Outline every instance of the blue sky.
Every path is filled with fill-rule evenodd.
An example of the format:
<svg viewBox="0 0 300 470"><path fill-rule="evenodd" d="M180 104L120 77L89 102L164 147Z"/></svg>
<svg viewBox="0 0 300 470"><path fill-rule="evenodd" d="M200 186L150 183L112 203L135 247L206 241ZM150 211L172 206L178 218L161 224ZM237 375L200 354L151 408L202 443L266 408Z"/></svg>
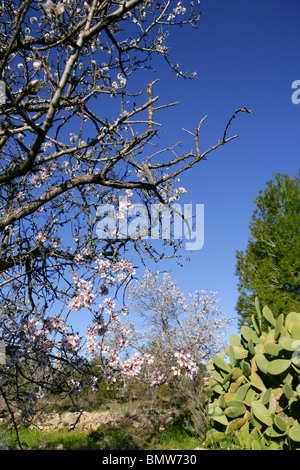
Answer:
<svg viewBox="0 0 300 470"><path fill-rule="evenodd" d="M179 100L180 104L171 111L161 111L160 122L164 125L162 141L172 144L179 140L184 140L183 148L189 149L193 147L192 137L180 130L184 128L193 131L202 117L208 116L202 130L200 142L201 149L207 149L221 138L228 119L235 110L245 106L252 110L252 114L241 113L233 122L228 135L239 134L239 138L222 147L181 177L181 184L188 190L184 200L205 205L205 239L203 249L192 252L192 259L181 268L171 261L162 264L176 280L181 290L185 293L197 290L217 291L222 311L230 318L234 318L230 333L237 332L237 321L235 309L238 294L237 289L238 280L235 275L236 250L245 249L250 235L248 227L258 191L266 187L266 182L274 178L276 172L286 173L294 177L299 167L300 141L300 106L292 103L292 82L300 78L299 46L300 42L300 31L299 27L300 5L297 0L254 0L250 2L242 0L201 0L203 18L200 29L183 28L170 32L171 58L182 64L182 70L197 71L197 78L192 81L184 81L178 78L160 61L157 66L157 77L161 79L154 89L163 103Z"/></svg>

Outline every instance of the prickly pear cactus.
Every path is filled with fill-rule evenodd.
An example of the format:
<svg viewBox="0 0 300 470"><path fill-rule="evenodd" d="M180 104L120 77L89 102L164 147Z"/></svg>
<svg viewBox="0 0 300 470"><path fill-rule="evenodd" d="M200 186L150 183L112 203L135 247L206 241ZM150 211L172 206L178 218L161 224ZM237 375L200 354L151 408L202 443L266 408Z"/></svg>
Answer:
<svg viewBox="0 0 300 470"><path fill-rule="evenodd" d="M256 315L252 317L253 329L247 326L241 327L241 336L233 335L229 337L231 345L227 346L223 354L215 356L208 362L207 367L211 373L208 386L204 392L207 402L206 410L212 426L207 434L207 439L214 441L225 438L229 435L233 436L244 449L300 449L300 313L292 312L287 315L280 315L276 320L268 307L264 307L262 313L256 298ZM262 330L262 326L268 324L267 329Z"/></svg>

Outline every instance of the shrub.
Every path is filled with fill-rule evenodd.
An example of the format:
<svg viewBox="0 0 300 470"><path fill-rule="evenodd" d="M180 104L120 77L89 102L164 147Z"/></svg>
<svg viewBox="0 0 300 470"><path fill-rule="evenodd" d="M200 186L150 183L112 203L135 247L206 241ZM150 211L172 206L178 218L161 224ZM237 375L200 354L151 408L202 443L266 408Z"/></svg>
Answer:
<svg viewBox="0 0 300 470"><path fill-rule="evenodd" d="M206 399L206 410L210 421L211 427L206 436L208 440L215 442L230 436L238 441L241 447L245 449L300 449L300 313L292 312L285 316L281 314L276 320L268 307L264 307L262 313L256 298L256 315L252 316L253 328L244 325L241 329L241 336L230 335L230 345L225 348L225 352L212 358L207 364L207 369L211 372L208 386L204 392ZM263 326L267 324L266 328L263 332Z"/></svg>
<svg viewBox="0 0 300 470"><path fill-rule="evenodd" d="M135 438L133 434L130 430L125 427L111 428L105 425L106 424L101 424L98 429L90 432L88 436L89 441L97 444L101 450L133 450L138 448Z"/></svg>

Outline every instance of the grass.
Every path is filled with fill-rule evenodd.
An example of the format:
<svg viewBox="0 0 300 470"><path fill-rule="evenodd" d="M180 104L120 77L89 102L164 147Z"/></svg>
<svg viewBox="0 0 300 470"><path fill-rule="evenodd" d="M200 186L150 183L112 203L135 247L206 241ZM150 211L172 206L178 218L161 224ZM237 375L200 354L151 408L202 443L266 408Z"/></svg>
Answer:
<svg viewBox="0 0 300 470"><path fill-rule="evenodd" d="M60 430L52 432L46 432L29 429L19 429L19 439L23 450L87 450L97 448L92 445L88 438L88 432L76 431L69 432L68 430ZM11 450L15 450L19 449L18 442L17 444L15 433L6 433L1 439Z"/></svg>
<svg viewBox="0 0 300 470"><path fill-rule="evenodd" d="M175 426L171 426L171 427L164 430L160 434L155 436L153 440L153 445L151 450L192 450L198 447L204 447L203 442L195 435L191 435L180 428Z"/></svg>
<svg viewBox="0 0 300 470"><path fill-rule="evenodd" d="M118 400L112 396L106 397L103 402L93 395L87 395L85 403L78 403L84 405L87 410L94 411L128 412L147 413L152 410L158 411L180 411L180 415L176 422L161 427L157 426L154 430L152 426L146 429L137 428L133 425L129 427L119 425L117 428L109 428L103 425L94 431L84 431L75 429L71 431L67 429L55 430L48 432L35 429L19 429L19 440L23 449L34 450L54 450L58 449L66 450L190 450L205 446L191 424L190 417L185 411L186 403L177 399L172 394L165 386L156 395L140 390L136 390L136 396L129 397L125 400ZM4 442L10 449L19 449L15 433L0 428L0 441ZM73 411L73 404L53 397L49 411L61 413L65 411Z"/></svg>
<svg viewBox="0 0 300 470"><path fill-rule="evenodd" d="M142 431L128 427L109 428L105 425L101 425L96 431L63 430L59 430L51 432L47 432L31 429L19 429L19 439L24 450L170 450L174 449L179 450L189 450L199 447L203 447L203 444L196 435L193 435L187 431L179 424L175 423L165 428L161 428L151 432L147 431ZM0 441L4 442L10 449L18 449L15 433L6 431L6 433L0 432Z"/></svg>

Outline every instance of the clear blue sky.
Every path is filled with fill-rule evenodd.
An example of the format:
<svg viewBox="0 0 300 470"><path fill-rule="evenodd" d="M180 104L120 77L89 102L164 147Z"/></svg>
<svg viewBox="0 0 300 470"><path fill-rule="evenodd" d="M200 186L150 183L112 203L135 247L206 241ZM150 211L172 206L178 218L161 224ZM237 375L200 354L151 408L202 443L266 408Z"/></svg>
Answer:
<svg viewBox="0 0 300 470"><path fill-rule="evenodd" d="M180 104L171 110L162 111L158 119L163 125L162 145L184 140L183 149L189 150L195 146L192 137L180 130L184 128L193 131L202 117L209 115L203 127L200 141L201 149L207 149L223 136L224 128L231 114L237 109L245 106L252 110L252 114L241 113L233 122L229 130L229 135L239 134L239 138L222 147L181 177L181 183L187 190L184 201L205 205L205 239L203 249L192 252L192 259L181 268L171 261L162 263L161 268L168 269L172 277L176 278L179 287L185 294L198 290L217 291L222 311L234 321L229 333L237 333L237 319L235 309L238 293L235 273L236 251L245 249L250 235L248 227L253 210L255 197L278 172L295 176L299 167L300 143L300 106L292 103L292 82L300 79L299 49L300 45L300 2L296 0L229 0L200 0L203 17L200 29L185 28L170 30L171 59L182 64L182 70L197 71L197 78L192 81L184 81L176 77L161 60L156 63L157 75L143 72L137 75L135 85L142 89L151 79L160 78L154 92L160 96L160 105L179 100ZM75 325L82 317L78 311L75 315Z"/></svg>
<svg viewBox="0 0 300 470"><path fill-rule="evenodd" d="M160 61L157 73L160 80L155 89L163 103L179 100L180 104L170 112L164 110L160 116L166 134L163 138L164 142L173 143L184 138L184 147L188 150L193 146L192 137L182 132L181 127L193 131L203 115L209 115L202 129L201 149L207 149L222 137L227 118L238 108L245 106L253 110L251 115L242 112L233 122L228 135L239 134L239 138L218 150L181 177L181 183L187 189L186 200L205 204L205 240L203 249L193 252L191 261L181 268L170 262L164 265L177 280L179 286L185 293L200 289L217 291L223 312L230 318L236 317L235 307L237 299L237 279L235 275L236 250L245 249L250 234L248 227L255 206L253 202L260 189L264 189L267 181L274 178L276 172L286 173L293 177L299 169L300 142L300 107L291 102L292 82L300 78L299 48L300 44L300 3L296 0L229 0L201 0L203 19L198 30L181 28L170 33L171 57L182 64L182 70L197 71L197 78L192 81L183 81L175 76ZM236 318L230 332L237 332Z"/></svg>

